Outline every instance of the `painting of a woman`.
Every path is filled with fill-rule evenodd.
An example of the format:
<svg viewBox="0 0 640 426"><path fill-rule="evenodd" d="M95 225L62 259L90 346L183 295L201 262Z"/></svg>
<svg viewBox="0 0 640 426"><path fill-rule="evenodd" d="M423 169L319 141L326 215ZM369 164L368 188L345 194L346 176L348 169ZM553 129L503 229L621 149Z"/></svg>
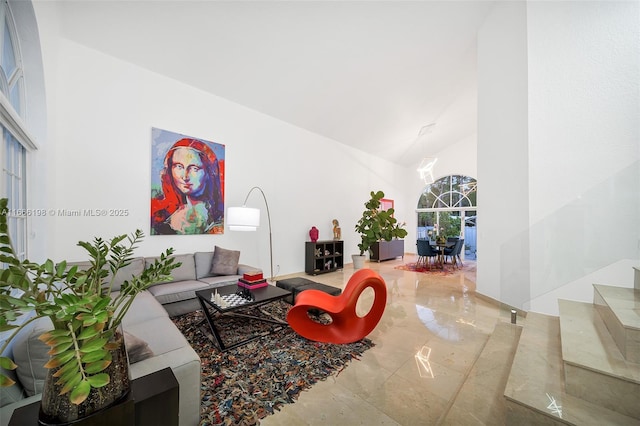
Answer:
<svg viewBox="0 0 640 426"><path fill-rule="evenodd" d="M162 158L162 167L156 178L152 177L151 228L151 235L182 234L214 234L223 232L224 210L224 145L209 143L201 140L154 129L154 152L162 151L162 141L167 142L167 134L174 135L175 142L167 149ZM221 152L223 158L219 158Z"/></svg>

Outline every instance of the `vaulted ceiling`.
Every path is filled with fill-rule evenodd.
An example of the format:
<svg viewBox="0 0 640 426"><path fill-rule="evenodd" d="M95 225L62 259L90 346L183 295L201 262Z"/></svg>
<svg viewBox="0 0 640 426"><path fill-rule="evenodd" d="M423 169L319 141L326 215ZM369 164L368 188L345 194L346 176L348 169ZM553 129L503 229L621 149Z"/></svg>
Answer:
<svg viewBox="0 0 640 426"><path fill-rule="evenodd" d="M415 166L422 158L477 133L476 34L494 2L486 1L255 1L87 1L80 1L62 1L58 4L64 36L77 42L321 135L388 159L400 165Z"/></svg>

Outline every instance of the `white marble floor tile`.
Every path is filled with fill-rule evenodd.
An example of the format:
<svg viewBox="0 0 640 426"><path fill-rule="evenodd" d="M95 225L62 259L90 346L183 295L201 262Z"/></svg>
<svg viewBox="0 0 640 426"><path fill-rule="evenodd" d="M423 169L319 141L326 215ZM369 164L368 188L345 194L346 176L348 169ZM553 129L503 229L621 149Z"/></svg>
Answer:
<svg viewBox="0 0 640 426"><path fill-rule="evenodd" d="M475 293L475 265L469 261L470 270L458 271L448 275L424 274L394 269L410 259L365 264L379 272L388 285L386 310L381 321L369 337L376 345L338 374L304 392L297 402L283 407L281 411L263 420L262 425L458 425L467 426L507 424L508 407L503 395L508 375L505 365L514 351L513 341L519 339L521 328L529 326L530 356L534 357L549 339L558 339L557 330L550 329L546 319L535 316L518 318L518 326L496 327L499 322L510 323L510 311ZM315 281L343 288L354 271L351 265L346 265L344 270L312 277L299 274ZM546 398L545 391L561 397L562 392L547 386L534 391ZM373 296L365 294L359 304L359 309L367 310ZM520 367L525 381L527 374L545 374L527 371L527 360ZM561 359L552 359L555 369L560 368ZM571 402L565 394L564 402L570 406ZM512 419L520 418L512 412Z"/></svg>

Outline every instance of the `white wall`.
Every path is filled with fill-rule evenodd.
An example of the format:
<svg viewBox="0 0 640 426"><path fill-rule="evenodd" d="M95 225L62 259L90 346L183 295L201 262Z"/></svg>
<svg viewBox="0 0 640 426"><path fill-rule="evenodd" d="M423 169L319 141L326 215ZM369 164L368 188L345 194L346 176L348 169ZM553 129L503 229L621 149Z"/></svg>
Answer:
<svg viewBox="0 0 640 426"><path fill-rule="evenodd" d="M437 156L438 160L434 168L435 171L434 176L435 180L450 175L463 175L477 178L477 135L474 134L457 142L440 151Z"/></svg>
<svg viewBox="0 0 640 426"><path fill-rule="evenodd" d="M479 230L478 291L515 306L557 315L557 298L571 295L574 300L592 301L590 277L599 277L605 269L614 281L631 272L622 270L639 259L640 175L640 93L638 76L640 72L639 4L635 2L515 2L497 4L479 34L479 127L478 156L479 204L482 218ZM612 285L632 285L612 281Z"/></svg>
<svg viewBox="0 0 640 426"><path fill-rule="evenodd" d="M85 47L62 37L57 28L56 8L51 5L36 3L36 11L41 30L48 93L52 94L48 106L50 117L55 117L55 125L50 127L48 144L52 147L51 161L54 165L45 182L52 199L50 209L129 209L128 217L50 217L48 257L73 260L85 256L75 242L98 236L108 237L139 228L149 234L151 128L155 127L226 144L226 206L241 205L250 188L259 184L268 199L273 225L274 264L280 266L280 275L304 270L304 241L309 240L308 231L313 224L320 230L320 238L331 239L332 218L340 220L347 256L357 250L357 239L353 229L371 190L382 190L398 203L398 218L403 216L405 170L384 160L350 148L241 106ZM137 252L141 255L153 255L168 247L174 247L177 253L212 250L215 245L242 251L241 261L269 270L268 230L263 199L254 191L247 204L263 210L262 228L256 233L237 233L226 230L223 236L148 236Z"/></svg>
<svg viewBox="0 0 640 426"><path fill-rule="evenodd" d="M507 2L496 5L487 18L478 35L478 195L479 220L477 247L478 252L477 291L490 297L518 307L529 299L528 277L529 269L528 239L525 232L528 227L529 203L528 192L527 87L527 61L526 6L525 2Z"/></svg>
<svg viewBox="0 0 640 426"><path fill-rule="evenodd" d="M640 25L640 4L636 2L529 2L527 10L527 22L529 46L529 136L531 248L531 266L532 309L557 314L557 303L543 304L543 300L561 297L590 302L593 296L591 286L594 282L583 277L591 277L601 284L632 286L632 269L624 259L640 260L640 223ZM611 281L602 283L603 270L608 272Z"/></svg>
<svg viewBox="0 0 640 426"><path fill-rule="evenodd" d="M638 115L638 58L637 3L605 4L580 2L573 4L504 2L496 6L478 36L479 117L476 166L471 153L476 150L474 137L438 154L437 177L457 172L479 178L478 292L522 307L549 291L541 285L552 281L555 288L624 258L638 259L639 218ZM84 255L74 244L80 239L124 233L140 228L148 232L151 126L226 144L226 205L240 205L251 186L260 185L268 196L273 220L275 264L281 266L279 274L302 271L304 242L312 225L319 227L321 238L331 238L331 219L340 220L347 254L356 251L357 235L352 231L370 191L380 189L396 201L397 219L407 221L408 241L415 241L415 206L422 188L414 168L400 168L390 163L90 49L61 37L55 2L34 3L43 51L47 104L46 166L38 190L47 195L48 209L121 208L131 211L127 218L49 217L47 234L37 233L32 245L46 247L46 257L76 259ZM242 261L269 269L267 224L257 233L226 233L220 236L148 236L138 253L150 256L171 245L178 253L210 249L215 245L242 250ZM595 249L573 237L597 233ZM556 248L551 259L529 254L529 250ZM248 204L265 210L262 201L255 192ZM554 282L551 273L559 274L568 265L571 273ZM614 207L574 219L600 205ZM585 252L578 261L566 252L577 248ZM573 227L569 233L561 231L568 223ZM604 16L605 25L592 25Z"/></svg>
<svg viewBox="0 0 640 426"><path fill-rule="evenodd" d="M477 135L473 134L459 141L436 153L429 153L424 156L437 157L437 161L434 167L433 175L435 180L451 175L465 175L473 178L477 178ZM411 193L412 208L415 209L419 199L425 187L424 181L421 180L416 170L420 164L421 158L408 170L408 182L412 185L408 186Z"/></svg>

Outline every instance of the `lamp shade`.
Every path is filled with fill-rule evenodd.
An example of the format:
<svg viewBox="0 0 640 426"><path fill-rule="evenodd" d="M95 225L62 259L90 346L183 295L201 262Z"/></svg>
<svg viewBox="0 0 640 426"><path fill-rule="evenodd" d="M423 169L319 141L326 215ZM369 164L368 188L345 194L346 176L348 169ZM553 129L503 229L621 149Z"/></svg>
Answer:
<svg viewBox="0 0 640 426"><path fill-rule="evenodd" d="M229 229L233 231L256 231L260 223L260 211L259 209L244 207L229 207L227 210L227 221Z"/></svg>

